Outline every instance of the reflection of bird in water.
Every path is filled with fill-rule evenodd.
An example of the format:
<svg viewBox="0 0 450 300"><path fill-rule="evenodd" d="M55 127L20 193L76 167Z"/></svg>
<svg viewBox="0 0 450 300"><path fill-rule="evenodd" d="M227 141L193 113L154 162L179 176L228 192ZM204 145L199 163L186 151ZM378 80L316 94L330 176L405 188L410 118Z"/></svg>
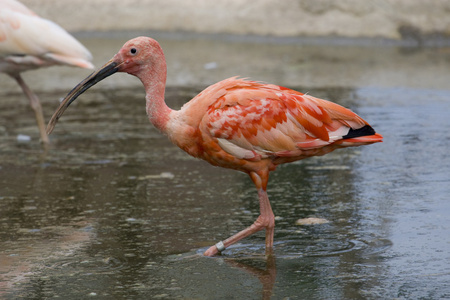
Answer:
<svg viewBox="0 0 450 300"><path fill-rule="evenodd" d="M49 139L45 131L45 123L41 105L38 98L25 83L20 74L21 72L33 69L55 65L67 65L93 69L93 65L90 62L92 58L90 53L85 47L58 25L48 20L41 18L19 2L14 0L0 0L0 72L4 72L14 78L30 101L31 106L35 112L42 142L48 143Z"/></svg>
<svg viewBox="0 0 450 300"><path fill-rule="evenodd" d="M256 277L261 282L263 290L262 291L262 299L271 299L272 294L273 292L273 288L275 284L277 272L275 256L271 255L268 255L265 261L265 269L253 266L253 265L244 261L240 261L235 259L226 259L225 262L231 266L244 270L248 273Z"/></svg>
<svg viewBox="0 0 450 300"><path fill-rule="evenodd" d="M204 254L211 257L234 243L262 229L266 229L266 253L272 251L275 220L266 191L270 171L276 170L277 165L331 152L337 148L369 144L382 141L382 136L374 131L367 122L351 111L339 105L282 87L234 78L230 78L210 86L177 111L170 109L164 102L166 75L166 63L163 52L159 44L151 38L139 37L127 42L114 57L99 70L93 73L73 89L62 102L49 123L47 130L49 134L65 110L80 94L98 82L116 72L125 72L137 76L142 82L146 90L146 106L150 121L160 130L168 135L172 142L191 155L205 160L214 165L243 171L250 176L258 191L260 206L260 215L252 225L240 232L208 249Z"/></svg>

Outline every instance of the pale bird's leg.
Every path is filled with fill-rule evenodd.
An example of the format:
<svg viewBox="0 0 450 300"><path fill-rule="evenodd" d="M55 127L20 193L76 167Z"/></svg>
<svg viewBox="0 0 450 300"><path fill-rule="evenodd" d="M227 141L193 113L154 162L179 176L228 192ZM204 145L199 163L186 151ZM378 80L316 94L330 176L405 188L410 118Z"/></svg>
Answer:
<svg viewBox="0 0 450 300"><path fill-rule="evenodd" d="M257 173L251 173L252 179L258 189L258 193L260 205L260 215L254 223L250 226L236 234L223 241L223 248L226 248L244 238L264 229L266 229L266 254L268 255L272 254L275 219L268 197L266 190L268 176L262 176L262 179ZM219 248L215 245L204 252L204 256L213 256L219 253Z"/></svg>
<svg viewBox="0 0 450 300"><path fill-rule="evenodd" d="M45 121L44 119L42 107L40 103L39 99L31 90L26 84L20 75L21 74L13 74L15 75L11 75L17 82L22 89L23 91L30 101L30 104L35 113L36 119L40 134L41 138L41 141L45 144L49 144L49 139L47 134L45 130Z"/></svg>

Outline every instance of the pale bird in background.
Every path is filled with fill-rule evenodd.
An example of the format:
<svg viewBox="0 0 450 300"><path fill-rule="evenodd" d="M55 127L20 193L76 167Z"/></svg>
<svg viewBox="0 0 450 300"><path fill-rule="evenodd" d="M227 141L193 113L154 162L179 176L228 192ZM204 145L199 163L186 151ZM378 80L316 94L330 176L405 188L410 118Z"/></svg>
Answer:
<svg viewBox="0 0 450 300"><path fill-rule="evenodd" d="M37 122L39 129L42 142L48 145L49 139L45 131L45 123L42 108L38 98L25 83L20 74L21 72L42 67L46 67L56 65L66 65L92 69L92 55L82 44L58 25L51 21L41 18L32 11L18 1L12 0L0 0L0 72L6 73L16 80L30 101L31 106L35 113Z"/></svg>
<svg viewBox="0 0 450 300"><path fill-rule="evenodd" d="M146 108L150 122L162 132L166 134L173 143L192 156L205 160L213 165L238 170L248 174L257 188L260 206L260 215L252 225L238 233L206 250L204 255L213 256L238 241L258 231L266 229L266 252L270 255L273 245L275 219L266 191L270 172L275 170L278 165L328 153L338 148L371 144L382 141L382 137L365 121L355 113L337 104L286 88L271 84L265 84L233 77L211 85L178 110L174 110L168 107L164 100L167 67L163 52L158 42L148 37L138 37L127 42L111 60L76 86L64 99L48 124L47 132L50 133L65 110L79 95L103 79L117 72L126 72L139 78L146 89Z"/></svg>

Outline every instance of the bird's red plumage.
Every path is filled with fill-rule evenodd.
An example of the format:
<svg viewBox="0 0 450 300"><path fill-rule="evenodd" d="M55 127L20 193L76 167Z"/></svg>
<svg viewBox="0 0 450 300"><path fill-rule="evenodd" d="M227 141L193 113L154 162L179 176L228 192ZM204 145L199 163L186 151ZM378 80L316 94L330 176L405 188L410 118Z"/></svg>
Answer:
<svg viewBox="0 0 450 300"><path fill-rule="evenodd" d="M233 77L210 86L184 106L178 113L184 115L184 121L192 129L188 131L178 125L168 127L184 131L175 133L174 142L191 155L204 159L215 165L251 172L253 167L261 168L261 161L272 169L278 164L297 160L316 155L322 155L337 148L372 143L381 141L381 136L362 137L342 143L342 137L346 135L350 128L357 129L368 124L353 112L337 104L278 86L240 79ZM193 135L187 138L188 133ZM182 137L178 141L177 136Z"/></svg>
<svg viewBox="0 0 450 300"><path fill-rule="evenodd" d="M117 54L101 69L93 73L72 90L62 102L49 123L50 131L69 104L82 92L97 82L118 71L128 73L140 78L146 90L147 112L150 122L167 135L178 146L192 156L203 159L216 166L235 169L248 173L257 188L260 207L260 215L252 225L205 251L205 255L210 256L214 255L240 240L262 229L266 229L266 250L269 255L272 249L275 220L266 191L270 171L274 170L277 165L317 155L323 155L341 147L358 146L382 141L382 136L376 133L362 118L342 106L283 87L235 78L230 78L211 85L177 111L169 108L164 101L164 91L166 79L166 63L161 47L155 40L145 37L139 37L127 42Z"/></svg>

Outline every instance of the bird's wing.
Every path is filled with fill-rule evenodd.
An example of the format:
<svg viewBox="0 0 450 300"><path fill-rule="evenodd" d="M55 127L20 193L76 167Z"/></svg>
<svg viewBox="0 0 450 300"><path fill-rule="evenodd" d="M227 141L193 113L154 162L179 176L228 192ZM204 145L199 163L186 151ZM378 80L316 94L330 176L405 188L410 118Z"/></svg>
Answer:
<svg viewBox="0 0 450 300"><path fill-rule="evenodd" d="M58 25L50 21L39 17L19 3L9 0L0 0L0 57L13 56L33 56L38 57L44 64L46 60L50 64L64 64L88 68L93 68L91 62L92 56L88 50L79 42L62 28Z"/></svg>
<svg viewBox="0 0 450 300"><path fill-rule="evenodd" d="M15 0L0 0L0 7L3 11L3 9L7 9L24 14L29 15L36 15L34 12L20 2Z"/></svg>
<svg viewBox="0 0 450 300"><path fill-rule="evenodd" d="M237 79L235 88L229 88L211 105L202 121L202 129L226 152L239 158L250 159L257 159L272 156L295 156L306 150L320 148L338 141L348 134L350 130L364 127L367 123L353 112L337 104L274 85L266 85L255 82L243 81L245 85L238 85L241 81Z"/></svg>

